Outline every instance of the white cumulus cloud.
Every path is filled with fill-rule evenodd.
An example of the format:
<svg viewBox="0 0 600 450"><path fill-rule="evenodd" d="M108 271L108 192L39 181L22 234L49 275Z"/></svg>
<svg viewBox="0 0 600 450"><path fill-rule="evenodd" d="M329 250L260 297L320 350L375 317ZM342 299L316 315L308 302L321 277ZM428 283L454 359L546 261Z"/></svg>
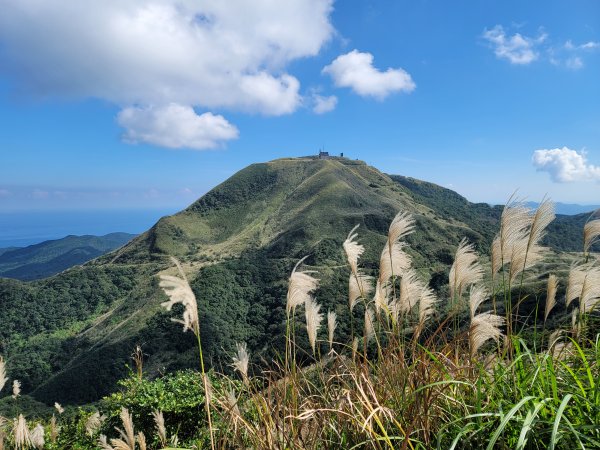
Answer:
<svg viewBox="0 0 600 450"><path fill-rule="evenodd" d="M600 181L600 167L588 163L585 151L578 152L567 147L561 148L536 150L533 155L532 160L534 166L540 171L545 171L549 173L553 181L560 182L591 181L590 180Z"/></svg>
<svg viewBox="0 0 600 450"><path fill-rule="evenodd" d="M389 68L383 72L373 66L373 55L365 52L360 52L356 49L348 53L339 56L330 64L323 69L322 72L329 75L333 78L334 82L337 87L350 87L357 95L374 97L380 100L395 92L412 92L416 86L411 77L406 71L400 68Z"/></svg>
<svg viewBox="0 0 600 450"><path fill-rule="evenodd" d="M545 60L558 67L563 67L573 70L580 70L585 66L584 55L587 57L600 47L600 42L590 41L580 44L573 43L570 39L560 44L553 43L546 33L540 31L536 37L531 37L518 33L511 35L499 24L490 29L485 29L482 36L494 51L495 55L500 59L504 59L515 65L527 65L535 61Z"/></svg>
<svg viewBox="0 0 600 450"><path fill-rule="evenodd" d="M592 41L588 41L590 42L585 43L580 46L581 49L588 50L593 50L599 48L600 48L600 42Z"/></svg>
<svg viewBox="0 0 600 450"><path fill-rule="evenodd" d="M0 0L0 70L10 77L20 92L39 98L101 98L122 107L179 104L207 110L222 109L269 115L279 115L293 113L302 103L299 80L285 70L293 60L317 55L324 43L332 37L334 30L330 20L334 0L236 0L218 1L196 0L104 0L91 2L67 0Z"/></svg>
<svg viewBox="0 0 600 450"><path fill-rule="evenodd" d="M214 148L227 140L236 139L239 133L236 127L231 124L222 116L208 112L198 115L192 107L172 103L163 107L127 107L120 112L117 119L119 124L125 129L124 140L135 144L140 142L170 148L186 148L199 150Z"/></svg>
<svg viewBox="0 0 600 450"><path fill-rule="evenodd" d="M501 25L497 25L489 30L485 29L482 37L489 42L494 50L495 55L499 58L508 60L511 64L517 64L526 65L538 59L539 53L536 47L543 42L547 36L546 34L541 34L536 38L529 37L516 33L509 37Z"/></svg>
<svg viewBox="0 0 600 450"><path fill-rule="evenodd" d="M272 114L282 114L292 111L299 103L297 79L285 73L285 65L294 59L316 55L332 34L333 28L329 21L332 0L288 0L284 2L239 0L221 2L189 0L105 0L93 2L81 2L69 0L2 0L2 13L0 17L0 42L2 46L2 65L22 87L39 96L94 97L106 99L119 104L154 104L174 102L209 108L222 107Z"/></svg>
<svg viewBox="0 0 600 450"><path fill-rule="evenodd" d="M312 100L313 102L313 112L316 114L322 114L333 111L337 107L338 100L336 96L322 96L313 92Z"/></svg>
<svg viewBox="0 0 600 450"><path fill-rule="evenodd" d="M576 50L594 50L600 47L600 43L595 41L589 41L583 44L575 45L571 40L567 40L564 45L564 48L571 51Z"/></svg>
<svg viewBox="0 0 600 450"><path fill-rule="evenodd" d="M580 57L576 56L575 57L571 57L566 60L564 65L568 68L573 70L577 70L581 69L584 65L583 61Z"/></svg>
<svg viewBox="0 0 600 450"><path fill-rule="evenodd" d="M586 54L592 53L600 47L600 43L593 41L589 41L582 44L574 44L571 40L567 40L562 48L553 48L549 50L552 57L551 62L556 65L564 64L565 67L572 70L579 70L585 66L583 56Z"/></svg>

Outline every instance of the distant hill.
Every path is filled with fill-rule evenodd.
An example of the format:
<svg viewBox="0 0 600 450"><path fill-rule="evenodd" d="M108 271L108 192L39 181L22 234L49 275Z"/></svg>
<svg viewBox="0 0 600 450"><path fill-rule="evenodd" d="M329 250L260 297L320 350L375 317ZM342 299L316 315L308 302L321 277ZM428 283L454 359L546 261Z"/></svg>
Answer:
<svg viewBox="0 0 600 450"><path fill-rule="evenodd" d="M12 248L0 249L0 277L11 278L22 280L33 280L48 277L76 265L82 264L90 260L122 246L131 240L135 235L124 233L112 233L104 236L93 236L89 235L79 236L71 235L61 239L45 241L41 243L22 248Z"/></svg>
<svg viewBox="0 0 600 450"><path fill-rule="evenodd" d="M23 381L23 391L46 403L82 403L96 400L114 389L116 380L125 375L133 346L143 345L147 376L196 365L197 349L191 333L182 334L180 325L170 320L177 312L167 313L159 304L167 299L158 286L157 273L174 273L170 255L180 258L198 300L204 356L210 366L226 371L236 342L246 342L256 365L270 360L284 348L287 278L298 259L307 255L306 264L317 272L321 283L316 295L324 311L337 311L339 339L343 341L350 333L347 303L348 269L341 245L350 230L359 223L359 240L366 248L360 262L367 272L375 271L391 218L400 210L410 212L415 219L415 231L406 241L415 266L444 299L448 273L458 242L466 236L485 257L498 227L502 207L471 203L457 193L428 182L397 175L388 175L360 161L344 159L288 158L247 166L179 213L160 219L154 226L121 248L50 278L27 283L0 278L0 353L6 357L10 377ZM581 217L560 216L556 227L550 229L547 244L555 250L581 251ZM298 333L298 342L304 346L305 333Z"/></svg>
<svg viewBox="0 0 600 450"><path fill-rule="evenodd" d="M19 247L7 247L5 248L0 248L0 256L5 253L14 250L21 248Z"/></svg>
<svg viewBox="0 0 600 450"><path fill-rule="evenodd" d="M600 209L600 205L589 205L571 204L556 202L555 205L555 210L557 214L568 215L574 215L583 214L587 213L588 215L595 210ZM534 208L538 207L538 203L534 202L528 202L527 206Z"/></svg>

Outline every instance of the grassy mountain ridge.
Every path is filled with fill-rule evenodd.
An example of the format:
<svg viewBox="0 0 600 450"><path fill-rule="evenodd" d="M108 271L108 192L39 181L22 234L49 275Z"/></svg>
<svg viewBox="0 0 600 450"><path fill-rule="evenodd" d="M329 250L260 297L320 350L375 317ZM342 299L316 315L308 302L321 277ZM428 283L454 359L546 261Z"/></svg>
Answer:
<svg viewBox="0 0 600 450"><path fill-rule="evenodd" d="M11 377L25 380L24 389L43 402L80 403L97 399L114 388L116 379L123 375L134 344L143 344L149 374L190 366L196 359L193 337L180 333L180 326L169 321L177 312L168 315L159 306L165 295L158 289L156 273L173 271L168 255L175 255L182 261L198 299L204 350L210 365L228 371L226 363L236 341L246 341L255 360L271 360L274 351L283 349L286 281L296 260L308 254L307 263L320 273L321 287L317 294L325 312L329 308L347 316L347 271L341 245L349 230L359 223L360 242L366 246L363 267L375 268L390 220L400 209L413 213L417 229L408 239L414 263L436 288L447 275L457 243L465 236L485 252L497 228L501 208L471 203L450 190L411 178L387 175L361 162L337 158L328 160L287 158L249 166L222 183L180 213L162 218L149 230L117 250L47 280L28 283L0 279L0 330ZM574 235L579 224L564 218L558 231ZM340 339L348 333L348 323L339 323ZM565 245L559 236L555 242Z"/></svg>
<svg viewBox="0 0 600 450"><path fill-rule="evenodd" d="M486 247L491 243L491 238L497 232L499 221L502 211L502 206L498 205L492 206L486 203L472 203L455 192L432 183L398 175L389 175L392 179L407 188L415 201L428 206L434 210L441 216L451 220L460 220L471 228L487 238ZM555 220L548 226L548 232L543 241L545 245L556 251L567 252L577 252L582 250L583 244L583 227L593 211L587 213L573 214L557 214ZM600 246L595 245L594 249L598 251ZM530 206L535 204L528 202Z"/></svg>
<svg viewBox="0 0 600 450"><path fill-rule="evenodd" d="M0 277L28 280L38 279L53 275L75 265L81 264L124 245L136 235L125 233L111 233L103 236L94 236L90 235L78 236L70 235L61 239L45 241L28 247L10 249L0 252Z"/></svg>

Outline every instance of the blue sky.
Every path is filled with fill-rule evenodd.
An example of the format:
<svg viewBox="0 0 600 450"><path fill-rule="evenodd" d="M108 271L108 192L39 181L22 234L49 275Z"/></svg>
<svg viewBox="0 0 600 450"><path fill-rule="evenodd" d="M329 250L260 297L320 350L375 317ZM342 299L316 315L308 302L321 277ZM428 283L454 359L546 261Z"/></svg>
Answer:
<svg viewBox="0 0 600 450"><path fill-rule="evenodd" d="M473 201L501 203L516 189L529 200L538 200L546 194L556 201L585 204L600 204L600 4L596 1L344 1L314 0L213 2L185 0L111 0L80 2L73 0L0 0L0 212L36 210L182 208L247 164L278 158L316 153L319 148L363 160L385 172L415 177L451 188Z"/></svg>

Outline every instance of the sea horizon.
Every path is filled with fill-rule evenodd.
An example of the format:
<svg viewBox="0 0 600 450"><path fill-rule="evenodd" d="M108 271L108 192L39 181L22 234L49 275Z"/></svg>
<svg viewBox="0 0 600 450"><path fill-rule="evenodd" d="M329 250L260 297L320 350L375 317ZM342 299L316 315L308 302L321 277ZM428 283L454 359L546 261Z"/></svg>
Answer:
<svg viewBox="0 0 600 450"><path fill-rule="evenodd" d="M162 208L79 210L37 210L0 212L0 248L15 247L24 247L49 240L60 239L70 235L95 235L99 236L117 232L139 234L145 231L155 224L161 217L175 213L181 209L180 207Z"/></svg>

